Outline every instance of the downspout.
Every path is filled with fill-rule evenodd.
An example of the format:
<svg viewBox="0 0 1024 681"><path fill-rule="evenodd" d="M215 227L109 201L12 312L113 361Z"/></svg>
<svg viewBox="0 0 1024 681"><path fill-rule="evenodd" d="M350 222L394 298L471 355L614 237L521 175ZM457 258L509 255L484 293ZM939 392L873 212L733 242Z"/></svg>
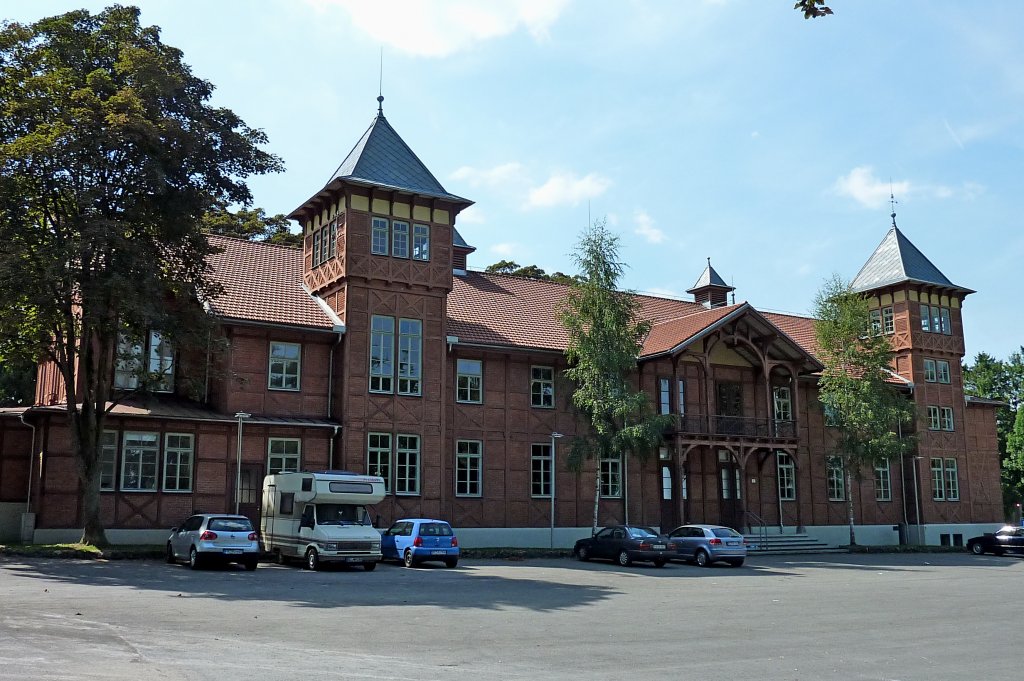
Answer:
<svg viewBox="0 0 1024 681"><path fill-rule="evenodd" d="M341 428L340 424L333 427L333 432L329 444L329 461L328 470L334 470L334 451L335 441Z"/></svg>
<svg viewBox="0 0 1024 681"><path fill-rule="evenodd" d="M330 349L329 356L328 392L327 399L327 413L326 415L328 419L332 418L333 410L333 393L334 371L334 360L337 349L343 339L345 331L345 326L335 326L334 329L338 335L337 339ZM332 440L332 455L333 453L333 438Z"/></svg>
<svg viewBox="0 0 1024 681"><path fill-rule="evenodd" d="M32 432L29 462L28 481L27 488L25 513L31 513L31 503L32 483L35 455L36 427L25 420L25 414L23 413L18 417L22 424L30 428Z"/></svg>

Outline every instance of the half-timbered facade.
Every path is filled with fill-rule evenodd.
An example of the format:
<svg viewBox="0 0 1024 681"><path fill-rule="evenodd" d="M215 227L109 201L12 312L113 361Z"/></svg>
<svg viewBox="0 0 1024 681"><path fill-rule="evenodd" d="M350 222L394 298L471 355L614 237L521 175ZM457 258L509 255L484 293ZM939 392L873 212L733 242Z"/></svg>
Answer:
<svg viewBox="0 0 1024 681"><path fill-rule="evenodd" d="M262 477L279 470L342 469L383 475L389 496L373 509L381 526L406 515L448 518L467 546L566 546L589 530L597 481L600 524L626 521L667 528L686 522L710 522L782 532L804 531L834 545L846 542L846 472L828 457L831 432L817 396L818 363L812 319L755 310L749 303L729 303L730 288L708 262L686 300L638 295L643 316L654 324L638 359L635 380L658 411L675 416L656 457L593 461L579 474L565 468L569 439L586 427L571 408L571 385L564 379L566 335L555 314L567 288L561 284L469 270L472 248L456 230L457 215L472 202L446 191L379 112L329 182L291 213L305 235L302 250L211 236L219 251L209 262L225 293L207 304L219 327L208 347L175 348L156 336L138 349L140 363L155 366L169 377L157 390L137 395L129 373L114 378L124 397L107 418L103 441L102 514L113 541L162 541L166 528L195 512L239 511L256 517ZM872 325L891 338L897 355L891 381L918 405L917 455L875 467L853 485L858 538L864 543L953 542L1003 519L993 403L964 398L960 368L964 352L961 307L970 290L953 284L896 228L895 223L853 283L872 303ZM43 364L32 407L0 410L0 537L46 541L74 538L81 524L80 491L59 381L51 366Z"/></svg>

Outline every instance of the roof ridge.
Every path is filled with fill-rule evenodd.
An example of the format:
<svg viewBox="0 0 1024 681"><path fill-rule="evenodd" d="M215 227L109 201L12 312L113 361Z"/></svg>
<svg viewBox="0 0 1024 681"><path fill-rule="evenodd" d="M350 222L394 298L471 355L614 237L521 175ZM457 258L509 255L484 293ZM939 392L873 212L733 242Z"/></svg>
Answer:
<svg viewBox="0 0 1024 681"><path fill-rule="evenodd" d="M268 247L281 248L296 252L301 247L275 243L264 241L259 241L226 235L207 233L207 239L220 239L235 242L239 242L261 247Z"/></svg>
<svg viewBox="0 0 1024 681"><path fill-rule="evenodd" d="M657 326L693 317L702 314L724 310L731 308L736 308L750 304L746 301L729 305L701 309L693 311L689 313L655 322L652 326ZM754 310L753 306L749 306Z"/></svg>

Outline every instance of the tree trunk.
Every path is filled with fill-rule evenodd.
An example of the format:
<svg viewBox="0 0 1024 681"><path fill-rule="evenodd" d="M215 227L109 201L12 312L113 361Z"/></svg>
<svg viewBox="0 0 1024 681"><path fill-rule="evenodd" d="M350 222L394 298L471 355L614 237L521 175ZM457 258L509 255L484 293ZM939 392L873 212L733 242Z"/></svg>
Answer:
<svg viewBox="0 0 1024 681"><path fill-rule="evenodd" d="M848 508L848 514L850 546L856 546L856 542L854 522L854 507L852 489L852 483L850 471L846 470L846 481Z"/></svg>
<svg viewBox="0 0 1024 681"><path fill-rule="evenodd" d="M596 535L598 523L601 477L600 459L597 462L597 468L595 476L595 487L592 522L592 536Z"/></svg>
<svg viewBox="0 0 1024 681"><path fill-rule="evenodd" d="M83 534L79 542L99 547L107 547L108 543L100 516L100 482L101 470L99 452L99 442L102 424L100 413L88 402L83 402L81 413L72 413L70 420L73 446L77 449L79 480L82 492L82 506ZM69 404L70 410L75 408Z"/></svg>

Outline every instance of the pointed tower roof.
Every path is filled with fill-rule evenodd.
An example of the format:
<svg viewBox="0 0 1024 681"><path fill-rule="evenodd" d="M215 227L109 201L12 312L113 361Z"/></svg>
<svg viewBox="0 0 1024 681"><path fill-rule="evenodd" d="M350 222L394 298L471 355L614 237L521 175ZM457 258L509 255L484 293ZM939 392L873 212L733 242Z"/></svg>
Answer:
<svg viewBox="0 0 1024 681"><path fill-rule="evenodd" d="M894 221L891 228L852 282L853 291L863 292L895 284L907 282L927 284L967 294L975 291L953 284L898 228Z"/></svg>
<svg viewBox="0 0 1024 681"><path fill-rule="evenodd" d="M462 208L472 205L472 201L447 192L439 182L398 134L383 115L380 95L377 115L320 192L294 211L289 217L298 219L314 199L332 186L343 182L406 192L415 195L446 200Z"/></svg>
<svg viewBox="0 0 1024 681"><path fill-rule="evenodd" d="M735 287L729 286L715 270L710 263L710 258L708 258L706 267L694 285L686 292L693 294L705 288L714 287L722 289L726 292L735 291Z"/></svg>

